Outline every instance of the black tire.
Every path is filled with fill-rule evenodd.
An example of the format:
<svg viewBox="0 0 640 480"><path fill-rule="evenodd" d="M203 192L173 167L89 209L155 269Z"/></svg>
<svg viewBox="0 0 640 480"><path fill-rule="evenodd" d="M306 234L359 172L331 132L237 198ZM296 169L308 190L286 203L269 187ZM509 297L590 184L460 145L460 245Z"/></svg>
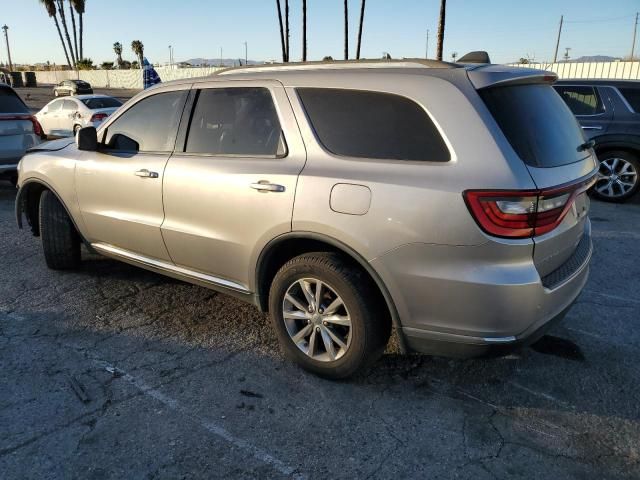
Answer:
<svg viewBox="0 0 640 480"><path fill-rule="evenodd" d="M45 190L41 193L39 208L39 216L40 232L46 264L50 269L57 270L73 269L78 267L81 261L80 238L64 207L55 195L50 190Z"/></svg>
<svg viewBox="0 0 640 480"><path fill-rule="evenodd" d="M270 288L269 303L270 316L281 346L286 356L307 370L325 378L336 379L348 377L372 364L382 354L390 336L391 324L386 306L376 292L374 284L364 271L336 253L320 252L301 255L287 262L277 273ZM343 301L351 320L350 341L348 347L341 357L331 361L321 361L311 358L294 343L285 325L283 310L284 297L291 286L301 279L310 277L318 279L337 293Z"/></svg>
<svg viewBox="0 0 640 480"><path fill-rule="evenodd" d="M619 175L617 178L628 183L635 182L633 186L627 191L623 193L620 185L612 185L610 195L606 186L610 180L601 177L596 183L591 191L592 195L596 198L604 201L618 203L625 202L637 193L640 187L640 161L636 155L626 151L618 151L612 150L599 153L598 158L600 162L600 174L609 174L610 170L605 166L612 163L613 159L621 159L623 162L619 164L624 167L624 161L632 166L628 168L635 169L635 175ZM618 167L617 172L620 172L621 167Z"/></svg>

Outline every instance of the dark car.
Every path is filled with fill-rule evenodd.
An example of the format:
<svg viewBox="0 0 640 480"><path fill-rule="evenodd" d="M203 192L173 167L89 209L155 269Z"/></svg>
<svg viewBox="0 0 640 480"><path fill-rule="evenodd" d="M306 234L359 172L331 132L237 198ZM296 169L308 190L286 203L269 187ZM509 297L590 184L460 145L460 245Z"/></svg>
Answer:
<svg viewBox="0 0 640 480"><path fill-rule="evenodd" d="M54 96L58 97L60 96L64 96L89 94L93 94L93 89L89 83L81 80L66 80L61 82L54 87Z"/></svg>
<svg viewBox="0 0 640 480"><path fill-rule="evenodd" d="M556 90L576 116L587 138L595 142L595 148L600 164L598 179L593 189L594 196L606 201L621 202L630 198L640 189L640 81L608 80L562 80L555 84Z"/></svg>

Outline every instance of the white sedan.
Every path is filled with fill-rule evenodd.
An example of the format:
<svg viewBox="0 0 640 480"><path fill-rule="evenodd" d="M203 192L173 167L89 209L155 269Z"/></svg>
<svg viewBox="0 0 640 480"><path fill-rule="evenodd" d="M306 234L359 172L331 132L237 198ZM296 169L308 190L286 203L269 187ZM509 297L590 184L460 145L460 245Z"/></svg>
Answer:
<svg viewBox="0 0 640 480"><path fill-rule="evenodd" d="M118 109L122 104L120 100L104 95L81 95L53 100L35 115L46 135L64 137L75 135L78 129L89 126L98 127L110 115Z"/></svg>

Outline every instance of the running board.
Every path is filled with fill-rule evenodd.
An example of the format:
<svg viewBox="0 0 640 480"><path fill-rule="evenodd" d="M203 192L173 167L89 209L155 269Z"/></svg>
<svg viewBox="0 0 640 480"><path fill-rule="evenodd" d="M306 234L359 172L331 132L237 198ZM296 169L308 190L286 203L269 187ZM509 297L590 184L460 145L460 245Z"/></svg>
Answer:
<svg viewBox="0 0 640 480"><path fill-rule="evenodd" d="M108 244L100 243L92 243L91 245L96 251L105 255L126 261L161 273L165 273L195 283L214 288L218 287L224 291L230 290L245 295L251 295L251 292L243 285L235 282L195 271L159 260L151 258L122 249Z"/></svg>

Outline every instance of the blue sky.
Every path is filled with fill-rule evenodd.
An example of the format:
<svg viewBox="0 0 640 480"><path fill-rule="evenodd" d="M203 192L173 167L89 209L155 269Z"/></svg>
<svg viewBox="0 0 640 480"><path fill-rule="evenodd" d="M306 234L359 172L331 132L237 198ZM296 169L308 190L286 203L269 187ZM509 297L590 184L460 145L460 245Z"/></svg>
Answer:
<svg viewBox="0 0 640 480"><path fill-rule="evenodd" d="M168 62L168 45L174 45L176 61L196 57L218 58L221 46L225 58L244 58L244 41L248 42L249 58L257 60L279 59L280 55L279 31L274 0L108 0L87 0L87 12L85 16L85 54L97 63L114 60L112 45L117 40L125 46L123 58L134 59L129 44L137 38L144 43L146 56L153 62ZM635 11L640 10L640 0L539 0L534 2L514 0L448 0L445 56L448 60L452 52L464 53L476 49L488 50L494 62L509 62L529 54L537 60L549 60L553 54L560 15L564 13L566 22L560 47L571 47L571 57L594 54L625 56L630 54ZM426 30L430 29L429 56L435 56L436 35L439 0L368 0L363 38L362 57L378 58L387 51L395 58L424 56ZM13 63L64 62L63 52L53 23L37 0L0 0L0 22L9 26ZM343 0L308 0L308 33L309 59L320 59L326 55L343 58ZM301 58L301 0L291 0L291 59ZM350 0L350 48L352 57L355 51L360 0ZM3 41L0 45L0 61L6 62L6 52ZM640 33L635 50L640 50Z"/></svg>

